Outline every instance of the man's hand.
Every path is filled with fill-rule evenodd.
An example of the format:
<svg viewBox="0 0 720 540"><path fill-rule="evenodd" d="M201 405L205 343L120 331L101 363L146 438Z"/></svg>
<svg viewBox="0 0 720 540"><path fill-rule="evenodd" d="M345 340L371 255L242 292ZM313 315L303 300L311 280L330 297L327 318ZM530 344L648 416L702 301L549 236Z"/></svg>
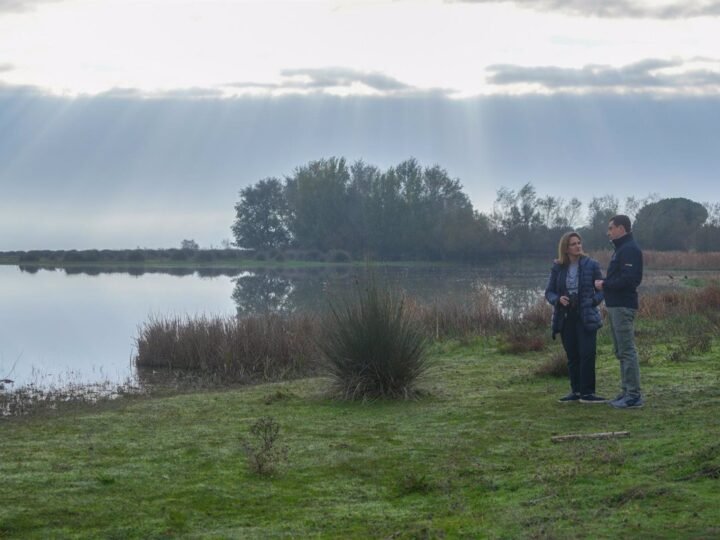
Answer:
<svg viewBox="0 0 720 540"><path fill-rule="evenodd" d="M599 291L601 291L603 290L603 286L604 280L595 280L594 283L595 289Z"/></svg>
<svg viewBox="0 0 720 540"><path fill-rule="evenodd" d="M569 297L565 296L560 296L559 301L560 304L564 306L568 306L570 302Z"/></svg>

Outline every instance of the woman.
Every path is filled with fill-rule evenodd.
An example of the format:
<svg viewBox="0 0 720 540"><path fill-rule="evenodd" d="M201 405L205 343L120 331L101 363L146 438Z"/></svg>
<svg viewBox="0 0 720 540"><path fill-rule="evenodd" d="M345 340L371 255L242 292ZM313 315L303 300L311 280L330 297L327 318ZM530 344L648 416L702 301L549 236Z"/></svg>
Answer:
<svg viewBox="0 0 720 540"><path fill-rule="evenodd" d="M581 236L575 232L568 232L561 237L558 248L558 258L552 268L545 294L546 299L554 308L552 320L552 338L560 332L564 349L567 355L571 392L558 400L561 402L604 403L605 399L595 395L596 332L602 325L602 319L597 307L603 300L603 293L594 289L594 281L602 278L599 263L583 253Z"/></svg>

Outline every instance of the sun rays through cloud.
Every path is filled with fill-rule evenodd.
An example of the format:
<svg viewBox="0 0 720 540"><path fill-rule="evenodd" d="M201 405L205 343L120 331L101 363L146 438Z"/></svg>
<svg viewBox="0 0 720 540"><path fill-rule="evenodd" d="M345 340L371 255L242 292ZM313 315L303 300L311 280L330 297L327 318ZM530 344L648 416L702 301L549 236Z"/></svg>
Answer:
<svg viewBox="0 0 720 540"><path fill-rule="evenodd" d="M577 196L585 200L607 193L641 196L652 191L710 201L717 181L720 111L720 2L709 0L382 0L322 0L318 1L232 0L0 0L0 249L160 246L193 236L204 246L227 237L234 203L241 188L271 175L281 177L311 160L337 155L387 168L411 156L428 166L438 163L461 180L476 209L488 210L500 186L516 187L532 181L540 192L562 197L568 181L578 188ZM158 225L158 216L167 216L168 227Z"/></svg>

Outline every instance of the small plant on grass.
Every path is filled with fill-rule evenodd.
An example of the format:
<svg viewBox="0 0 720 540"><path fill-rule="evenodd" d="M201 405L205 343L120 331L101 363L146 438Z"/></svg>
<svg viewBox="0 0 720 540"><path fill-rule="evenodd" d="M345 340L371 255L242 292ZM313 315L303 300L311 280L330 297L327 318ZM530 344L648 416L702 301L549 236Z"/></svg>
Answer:
<svg viewBox="0 0 720 540"><path fill-rule="evenodd" d="M637 351L639 364L647 366L650 365L653 353L653 348L652 344L646 341L638 341L637 346Z"/></svg>
<svg viewBox="0 0 720 540"><path fill-rule="evenodd" d="M537 376L544 377L554 377L563 378L568 377L569 374L566 355L564 351L560 350L557 350L543 362L535 368L534 372Z"/></svg>
<svg viewBox="0 0 720 540"><path fill-rule="evenodd" d="M501 353L512 354L517 354L535 351L543 351L546 347L547 341L543 335L536 329L532 328L521 320L510 322L506 331L502 334L501 341L498 349Z"/></svg>
<svg viewBox="0 0 720 540"><path fill-rule="evenodd" d="M248 460L248 467L252 472L261 476L272 476L287 459L288 448L278 443L280 427L273 417L264 417L257 420L250 428L251 440L244 440L242 445Z"/></svg>
<svg viewBox="0 0 720 540"><path fill-rule="evenodd" d="M436 484L425 475L421 475L414 473L408 473L403 476L398 485L398 491L401 496L411 495L414 494L427 495L436 489Z"/></svg>
<svg viewBox="0 0 720 540"><path fill-rule="evenodd" d="M416 320L409 316L403 296L390 290L380 289L372 279L366 289L358 290L356 302L346 302L342 308L331 307L322 336L318 345L325 357L327 369L338 395L345 399L406 398L416 394L415 384L428 368L427 353L428 342Z"/></svg>

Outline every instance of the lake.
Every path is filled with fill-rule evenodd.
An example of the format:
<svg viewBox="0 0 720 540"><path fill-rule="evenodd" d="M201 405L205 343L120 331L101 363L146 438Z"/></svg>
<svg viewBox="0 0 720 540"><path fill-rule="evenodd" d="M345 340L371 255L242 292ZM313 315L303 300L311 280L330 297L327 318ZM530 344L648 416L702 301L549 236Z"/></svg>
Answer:
<svg viewBox="0 0 720 540"><path fill-rule="evenodd" d="M0 377L14 380L6 389L16 389L29 384L49 388L105 382L121 384L136 377L133 362L138 327L152 316L177 315L207 315L240 316L269 311L323 311L332 302L337 303L366 279L367 269L352 267L242 271L224 270L104 271L100 269L22 269L16 266L0 266ZM530 267L520 264L500 268L452 265L373 266L372 271L378 281L394 287L423 302L465 301L480 287L488 288L506 311L519 310L541 296L550 265Z"/></svg>

